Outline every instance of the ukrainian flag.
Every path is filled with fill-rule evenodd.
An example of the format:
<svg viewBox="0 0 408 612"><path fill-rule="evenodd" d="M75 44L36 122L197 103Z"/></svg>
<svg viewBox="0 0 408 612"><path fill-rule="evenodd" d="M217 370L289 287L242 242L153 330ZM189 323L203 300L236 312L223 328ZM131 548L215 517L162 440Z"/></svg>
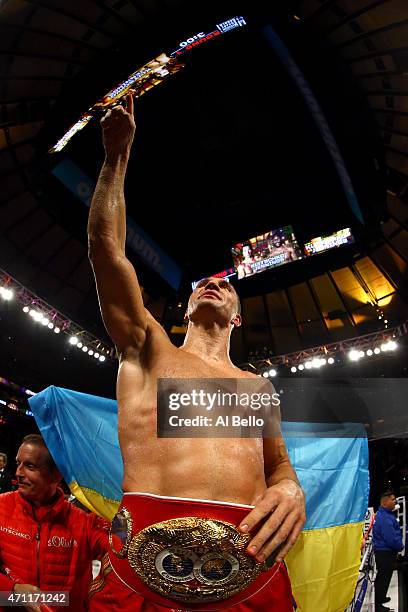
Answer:
<svg viewBox="0 0 408 612"><path fill-rule="evenodd" d="M286 559L298 608L306 612L343 612L352 600L358 576L364 519L368 503L369 482L368 469L368 445L363 427L354 423L348 424L282 423L282 430L290 457L306 495L307 505L307 523L297 543ZM117 434L117 409L115 401L55 387L49 387L29 400L36 421L59 468L74 495L89 509L110 520L116 512L122 496L121 485L123 473L123 466Z"/></svg>

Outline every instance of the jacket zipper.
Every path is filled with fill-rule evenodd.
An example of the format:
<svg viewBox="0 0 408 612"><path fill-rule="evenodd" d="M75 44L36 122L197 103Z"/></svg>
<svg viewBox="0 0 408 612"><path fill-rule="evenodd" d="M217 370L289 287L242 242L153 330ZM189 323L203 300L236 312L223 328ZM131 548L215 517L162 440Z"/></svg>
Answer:
<svg viewBox="0 0 408 612"><path fill-rule="evenodd" d="M37 532L35 537L37 541L37 585L39 589L40 587L40 536L41 524L37 522Z"/></svg>

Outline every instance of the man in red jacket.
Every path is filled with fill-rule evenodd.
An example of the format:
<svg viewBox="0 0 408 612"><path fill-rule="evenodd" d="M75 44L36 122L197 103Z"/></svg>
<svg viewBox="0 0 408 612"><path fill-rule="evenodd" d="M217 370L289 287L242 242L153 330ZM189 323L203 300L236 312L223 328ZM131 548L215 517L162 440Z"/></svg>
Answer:
<svg viewBox="0 0 408 612"><path fill-rule="evenodd" d="M40 593L46 591L69 592L69 609L76 612L85 612L88 586L92 578L92 560L102 557L108 551L108 523L93 514L87 514L66 501L59 485L62 478L41 436L36 434L25 436L17 454L17 472L18 490L0 495L0 591L12 591L16 594ZM48 605L53 611L52 601ZM27 609L39 609L28 606Z"/></svg>

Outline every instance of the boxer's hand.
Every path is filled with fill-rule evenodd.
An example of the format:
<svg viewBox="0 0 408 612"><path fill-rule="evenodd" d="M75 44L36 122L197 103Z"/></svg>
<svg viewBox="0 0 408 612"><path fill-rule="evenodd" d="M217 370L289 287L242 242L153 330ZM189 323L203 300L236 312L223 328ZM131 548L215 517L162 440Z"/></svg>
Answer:
<svg viewBox="0 0 408 612"><path fill-rule="evenodd" d="M41 593L41 590L36 586L29 584L23 584L15 583L13 590L15 593L28 594L32 594ZM26 611L33 612L40 611L42 607L32 604L27 604L23 606Z"/></svg>
<svg viewBox="0 0 408 612"><path fill-rule="evenodd" d="M278 483L268 488L255 507L242 522L239 528L244 534L259 529L248 544L247 551L250 555L255 557L258 562L263 562L279 547L276 560L281 561L295 543L301 531L306 519L304 494L300 486L290 479L284 479ZM261 527L260 523L266 518Z"/></svg>
<svg viewBox="0 0 408 612"><path fill-rule="evenodd" d="M131 93L126 96L126 108L119 105L107 111L101 122L103 133L103 142L107 159L115 160L119 157L129 155L136 128L134 117L134 111L133 96Z"/></svg>

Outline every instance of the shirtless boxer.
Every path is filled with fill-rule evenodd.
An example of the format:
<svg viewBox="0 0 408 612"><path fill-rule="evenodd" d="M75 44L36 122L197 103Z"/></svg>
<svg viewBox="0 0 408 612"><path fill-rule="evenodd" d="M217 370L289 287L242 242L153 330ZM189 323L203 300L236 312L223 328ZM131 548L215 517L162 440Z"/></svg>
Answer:
<svg viewBox="0 0 408 612"><path fill-rule="evenodd" d="M277 233L268 238L268 243L270 254L270 256L274 256L282 254L285 256L285 262L292 261L296 259L296 255L294 250L291 245L285 245L283 239Z"/></svg>
<svg viewBox="0 0 408 612"><path fill-rule="evenodd" d="M282 560L297 539L305 520L304 495L291 465L281 436L265 439L187 439L157 438L157 378L251 378L259 380L255 375L235 368L229 357L230 334L241 322L238 297L232 285L219 277L201 281L190 297L186 315L189 322L184 346L175 348L163 329L144 307L135 270L125 255L126 219L125 214L124 181L135 130L132 95L126 98L126 108L119 106L109 110L101 122L106 156L93 197L88 223L89 253L95 276L103 321L116 347L119 359L117 387L119 440L124 464L122 508L112 523L111 560L114 569L123 582L152 603L142 610L161 610L168 607L180 610L292 610L290 587ZM196 545L181 545L200 531L218 534L214 539L215 553L208 552L208 541L198 538ZM221 553L234 539L238 552ZM277 562L264 563L274 552ZM165 539L169 532L167 549L160 538Z"/></svg>

